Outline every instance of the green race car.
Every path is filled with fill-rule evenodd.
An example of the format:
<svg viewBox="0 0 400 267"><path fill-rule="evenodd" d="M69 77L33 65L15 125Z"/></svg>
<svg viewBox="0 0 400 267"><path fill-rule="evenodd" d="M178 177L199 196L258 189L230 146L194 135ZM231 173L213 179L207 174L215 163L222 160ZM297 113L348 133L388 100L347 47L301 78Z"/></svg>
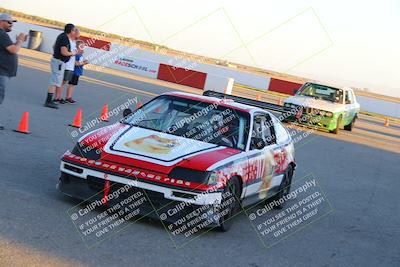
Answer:
<svg viewBox="0 0 400 267"><path fill-rule="evenodd" d="M321 84L311 83L304 83L294 96L287 98L284 102L284 121L291 122L324 130L337 134L340 128L344 127L345 130L351 131L353 127L358 114L360 110L360 106L356 99L354 92L351 88L337 88Z"/></svg>

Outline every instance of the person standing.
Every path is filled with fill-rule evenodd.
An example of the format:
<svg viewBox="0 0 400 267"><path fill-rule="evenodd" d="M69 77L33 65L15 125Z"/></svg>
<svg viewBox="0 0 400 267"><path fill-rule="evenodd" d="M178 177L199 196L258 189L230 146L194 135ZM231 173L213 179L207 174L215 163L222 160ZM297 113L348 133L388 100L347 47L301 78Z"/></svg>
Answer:
<svg viewBox="0 0 400 267"><path fill-rule="evenodd" d="M76 101L72 99L72 96L74 89L75 86L78 85L79 77L83 75L83 67L88 64L88 60L85 60L83 55L85 46L85 43L81 40L77 40L76 42L77 50L77 54L75 57L75 67L72 78L69 82L67 89L67 93L65 101L70 104L74 104Z"/></svg>
<svg viewBox="0 0 400 267"><path fill-rule="evenodd" d="M63 89L64 89L64 85L69 83L71 80L73 76L75 65L75 56L71 56L69 60L65 64L65 68L63 82L61 87L60 88L56 88L56 92L54 102L58 102L59 104L63 104L67 103L67 100L62 99ZM74 52L78 52L77 51L76 43L80 36L80 32L78 28L75 28L75 30L74 39L69 39L70 43L70 51Z"/></svg>
<svg viewBox="0 0 400 267"><path fill-rule="evenodd" d="M8 82L11 77L15 77L17 73L18 61L18 57L17 55L20 49L22 44L26 41L28 35L21 33L17 35L15 44L6 33L11 31L14 22L17 22L8 14L4 13L0 15L0 105L3 101L5 96L5 89ZM0 125L0 130L4 130L4 126Z"/></svg>
<svg viewBox="0 0 400 267"><path fill-rule="evenodd" d="M68 62L71 56L75 57L76 52L71 50L70 39L75 39L75 26L69 23L64 26L64 32L59 35L56 40L54 47L54 51L53 56L50 63L51 71L51 77L46 100L44 106L57 109L58 105L54 102L53 97L56 90L60 90L63 82L65 67L66 62Z"/></svg>

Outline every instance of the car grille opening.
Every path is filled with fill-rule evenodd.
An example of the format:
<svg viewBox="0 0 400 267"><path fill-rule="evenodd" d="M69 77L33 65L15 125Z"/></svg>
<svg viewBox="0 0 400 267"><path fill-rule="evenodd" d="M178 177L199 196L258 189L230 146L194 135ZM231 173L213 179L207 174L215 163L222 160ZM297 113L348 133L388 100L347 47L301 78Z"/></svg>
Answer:
<svg viewBox="0 0 400 267"><path fill-rule="evenodd" d="M127 187L127 192L121 193L122 197L128 196L140 191L141 192L148 198L155 200L160 199L164 199L164 194L162 193L150 190L138 188L133 186L129 186L131 187ZM94 176L88 175L87 178L87 183L90 188L98 192L103 191L105 186L105 179L96 177ZM123 187L128 186L125 184L119 183L112 181L110 181L110 192L108 193L112 193Z"/></svg>
<svg viewBox="0 0 400 267"><path fill-rule="evenodd" d="M64 168L66 169L80 174L83 173L83 169L67 164L64 164Z"/></svg>
<svg viewBox="0 0 400 267"><path fill-rule="evenodd" d="M172 194L173 196L181 198L189 199L193 199L197 196L196 195L184 192L173 191Z"/></svg>

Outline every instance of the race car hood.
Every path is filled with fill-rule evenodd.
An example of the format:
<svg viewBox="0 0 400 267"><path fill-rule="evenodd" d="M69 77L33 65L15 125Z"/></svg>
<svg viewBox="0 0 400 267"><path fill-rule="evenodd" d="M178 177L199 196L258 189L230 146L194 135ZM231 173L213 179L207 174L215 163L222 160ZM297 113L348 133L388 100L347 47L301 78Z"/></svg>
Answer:
<svg viewBox="0 0 400 267"><path fill-rule="evenodd" d="M343 104L335 103L328 101L305 96L301 96L298 95L287 98L284 102L287 103L292 104L300 106L315 108L321 110L332 112L339 112L344 110L344 106Z"/></svg>
<svg viewBox="0 0 400 267"><path fill-rule="evenodd" d="M156 170L160 172L168 173L175 167L179 166L192 169L205 171L209 167L218 162L241 152L240 150L225 147L192 139L137 127L125 125L122 129L116 131L104 146L102 158L128 165Z"/></svg>

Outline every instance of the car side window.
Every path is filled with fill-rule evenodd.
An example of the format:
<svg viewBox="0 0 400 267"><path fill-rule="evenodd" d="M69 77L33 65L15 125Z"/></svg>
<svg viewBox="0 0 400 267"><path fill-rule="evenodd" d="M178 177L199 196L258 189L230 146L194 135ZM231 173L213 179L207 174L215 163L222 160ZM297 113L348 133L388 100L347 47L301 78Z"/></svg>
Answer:
<svg viewBox="0 0 400 267"><path fill-rule="evenodd" d="M355 103L356 102L355 95L353 91L350 91L351 97L352 99L352 103Z"/></svg>
<svg viewBox="0 0 400 267"><path fill-rule="evenodd" d="M266 141L267 145L271 145L276 143L276 139L275 135L274 124L271 118L267 113L265 116L265 117L263 134Z"/></svg>
<svg viewBox="0 0 400 267"><path fill-rule="evenodd" d="M348 89L345 94L345 104L352 104L353 102L353 97L350 91Z"/></svg>
<svg viewBox="0 0 400 267"><path fill-rule="evenodd" d="M273 118L274 128L276 138L276 142L279 144L283 144L289 141L289 135L287 131L281 123L280 121L275 118Z"/></svg>
<svg viewBox="0 0 400 267"><path fill-rule="evenodd" d="M268 115L264 114L259 114L261 115L256 115L254 118L252 135L250 145L250 149L259 149L258 143L261 141L267 146L275 143L275 136L273 128L273 124L270 117Z"/></svg>

